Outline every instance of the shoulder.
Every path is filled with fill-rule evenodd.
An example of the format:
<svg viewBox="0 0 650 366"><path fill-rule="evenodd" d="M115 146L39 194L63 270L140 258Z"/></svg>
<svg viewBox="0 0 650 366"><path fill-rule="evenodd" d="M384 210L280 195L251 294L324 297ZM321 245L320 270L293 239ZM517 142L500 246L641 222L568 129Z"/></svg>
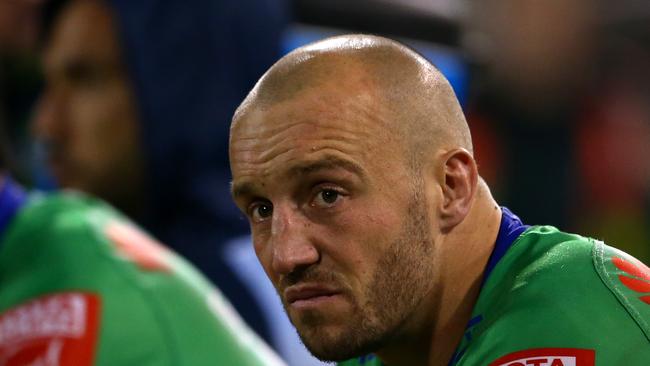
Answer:
<svg viewBox="0 0 650 366"><path fill-rule="evenodd" d="M64 191L56 193L48 193L36 192L30 194L26 204L21 210L19 215L24 216L28 215L31 220L41 217L51 218L55 216L75 216L93 210L99 210L116 215L116 211L112 209L109 205L100 200L77 191Z"/></svg>
<svg viewBox="0 0 650 366"><path fill-rule="evenodd" d="M125 217L110 206L102 201L78 192L67 191L55 194L32 194L26 204L14 218L3 240L3 247L0 253L0 262L6 261L5 265L36 268L52 274L58 273L67 279L94 279L93 274L109 272L122 272L129 275L134 275L140 270L168 269L175 256L167 249ZM74 276L84 272L86 276Z"/></svg>
<svg viewBox="0 0 650 366"><path fill-rule="evenodd" d="M75 193L62 193L50 195L33 194L12 222L3 240L3 246L0 252L0 276L3 280L0 290L0 328L11 329L11 319L19 314L25 314L26 321L55 323L64 317L73 317L75 326L68 331L79 333L77 338L73 337L60 343L56 339L57 334L35 327L26 327L21 337L22 341L16 344L19 355L28 350L37 337L46 338L47 349L58 347L79 365L90 365L94 358L99 366L108 356L119 365L121 359L136 353L126 351L114 352L109 356L105 347L122 343L122 347L140 337L148 340L140 343L145 352L152 351L155 342L162 343L155 317L129 273L128 265L119 256L109 236L105 231L110 222L122 222L122 218L106 204L84 195ZM39 309L52 309L47 313L41 314Z"/></svg>
<svg viewBox="0 0 650 366"><path fill-rule="evenodd" d="M6 265L13 266L20 266L46 264L44 269L54 270L60 267L64 269L74 270L79 267L72 263L82 263L90 257L97 257L100 249L106 247L108 242L103 230L105 225L109 220L118 219L117 213L108 206L99 201L84 195L71 192L51 195L39 194L32 194L25 205L18 213L12 222L3 239L3 247L0 253L0 261L7 258L12 258Z"/></svg>
<svg viewBox="0 0 650 366"><path fill-rule="evenodd" d="M631 307L626 307L614 293L597 269L599 258L612 258L603 253L610 253L612 249L597 241L577 235L564 233L550 227L532 227L521 236L498 265L486 283L477 303L477 309L482 319L473 332L475 339L466 349L466 366L478 358L499 361L490 365L509 365L513 362L530 358L547 359L550 366L554 359L571 359L575 363L565 363L558 361L553 365L604 365L617 364L642 365L641 361L650 357L648 337L641 324L630 316ZM611 270L613 264L603 266Z"/></svg>
<svg viewBox="0 0 650 366"><path fill-rule="evenodd" d="M86 316L83 320L89 330L87 342L96 342L95 365L114 365L131 364L137 358L142 365L190 364L205 365L212 363L247 365L281 365L280 361L242 322L224 298L192 266L102 201L79 194L65 193L49 196L33 197L12 224L0 254L0 276L3 280L0 290L0 329L3 319L13 319L11 314L51 304L83 305ZM0 359L3 339L0 335Z"/></svg>
<svg viewBox="0 0 650 366"><path fill-rule="evenodd" d="M51 242L52 236L57 237L61 235L72 236L82 235L87 236L92 236L91 231L97 231L108 219L120 217L118 213L105 203L81 193L71 192L49 194L35 193L30 195L25 205L17 214L9 228L6 239L10 240L16 237L27 238L38 237L41 242Z"/></svg>
<svg viewBox="0 0 650 366"><path fill-rule="evenodd" d="M620 250L608 246L601 242L596 242L593 252L594 266L598 274L603 282L643 331L647 338L650 339L650 268L639 260Z"/></svg>

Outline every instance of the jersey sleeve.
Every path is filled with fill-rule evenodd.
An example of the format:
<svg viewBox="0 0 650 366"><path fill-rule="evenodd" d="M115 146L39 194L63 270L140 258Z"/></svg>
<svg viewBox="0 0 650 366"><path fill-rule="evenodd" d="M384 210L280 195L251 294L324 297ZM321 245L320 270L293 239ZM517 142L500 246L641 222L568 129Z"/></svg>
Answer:
<svg viewBox="0 0 650 366"><path fill-rule="evenodd" d="M549 246L541 241L549 239L531 239L532 243L520 255L510 258L511 262L502 267L492 290L489 309L485 309L480 322L466 333L465 347L461 349L456 365L518 366L523 365L560 366L598 366L621 365L637 366L648 365L650 361L650 344L643 330L611 290L601 279L595 268L595 257L599 246L591 240L577 237L563 238L558 245Z"/></svg>

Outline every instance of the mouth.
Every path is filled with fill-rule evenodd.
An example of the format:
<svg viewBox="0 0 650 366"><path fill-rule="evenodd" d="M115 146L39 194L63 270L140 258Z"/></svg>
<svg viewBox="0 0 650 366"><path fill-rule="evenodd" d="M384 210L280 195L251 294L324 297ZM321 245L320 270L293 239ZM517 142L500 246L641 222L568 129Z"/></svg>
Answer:
<svg viewBox="0 0 650 366"><path fill-rule="evenodd" d="M289 307L296 309L301 309L317 307L326 305L331 302L336 300L341 297L342 293L336 289L323 285L305 284L307 285L297 285L291 286L284 291L284 298Z"/></svg>

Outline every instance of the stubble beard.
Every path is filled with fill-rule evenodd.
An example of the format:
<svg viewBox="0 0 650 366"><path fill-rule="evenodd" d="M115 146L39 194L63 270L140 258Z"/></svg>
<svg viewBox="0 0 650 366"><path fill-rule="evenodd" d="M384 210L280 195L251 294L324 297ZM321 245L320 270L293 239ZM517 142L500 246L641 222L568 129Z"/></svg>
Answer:
<svg viewBox="0 0 650 366"><path fill-rule="evenodd" d="M306 313L301 319L302 330L297 328L300 336L307 349L316 357L324 361L341 361L378 351L399 337L403 327L432 287L432 268L433 242L425 203L416 196L410 204L408 217L399 235L393 242L378 263L370 285L363 298L368 299L361 304L351 296L347 298L352 305L351 316L346 322L345 328L336 334L329 334L318 326L328 321L321 313Z"/></svg>

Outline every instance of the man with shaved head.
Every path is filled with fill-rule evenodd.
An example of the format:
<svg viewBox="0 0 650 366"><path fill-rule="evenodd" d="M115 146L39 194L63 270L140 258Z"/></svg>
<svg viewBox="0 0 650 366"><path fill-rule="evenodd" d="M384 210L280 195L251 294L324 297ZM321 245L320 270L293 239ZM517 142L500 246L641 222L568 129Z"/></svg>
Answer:
<svg viewBox="0 0 650 366"><path fill-rule="evenodd" d="M296 50L277 62L260 80L236 112L231 127L230 150L234 200L250 221L255 250L305 345L319 359L337 361L342 365L648 365L650 358L650 298L639 292L650 292L650 269L634 258L595 240L561 232L549 226L528 226L506 208L498 206L478 172L468 126L451 87L438 70L416 52L395 41L375 36L353 35L327 39Z"/></svg>

